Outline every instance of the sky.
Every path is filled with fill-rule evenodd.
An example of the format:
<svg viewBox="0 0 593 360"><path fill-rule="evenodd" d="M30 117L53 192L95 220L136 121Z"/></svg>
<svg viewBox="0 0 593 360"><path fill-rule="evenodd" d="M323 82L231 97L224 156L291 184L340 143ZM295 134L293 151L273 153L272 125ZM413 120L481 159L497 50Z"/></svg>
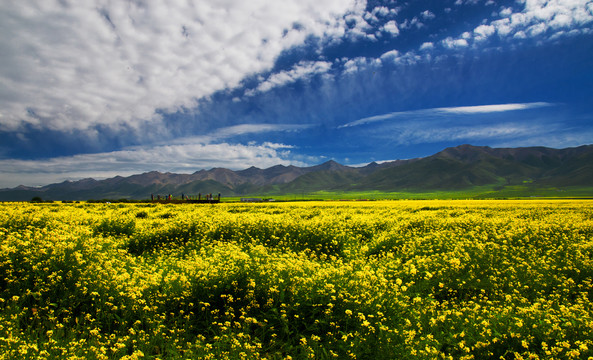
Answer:
<svg viewBox="0 0 593 360"><path fill-rule="evenodd" d="M563 148L593 143L593 0L249 0L120 0L9 0L0 2L0 188L41 185L90 177L98 179L153 171L187 173L218 167L240 170L252 166L267 168L276 165L312 166L331 160L354 166L383 161L428 156L450 146L465 144L495 147L541 146Z"/></svg>

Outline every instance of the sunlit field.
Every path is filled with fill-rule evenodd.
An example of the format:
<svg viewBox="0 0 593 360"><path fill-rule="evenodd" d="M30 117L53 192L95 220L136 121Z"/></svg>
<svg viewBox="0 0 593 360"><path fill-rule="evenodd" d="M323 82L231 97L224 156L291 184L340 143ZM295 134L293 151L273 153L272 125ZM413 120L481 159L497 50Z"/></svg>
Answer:
<svg viewBox="0 0 593 360"><path fill-rule="evenodd" d="M140 204L48 204L8 203L0 204L0 359L357 359L586 359L593 356L593 200L526 200L522 201L394 201L192 205Z"/></svg>

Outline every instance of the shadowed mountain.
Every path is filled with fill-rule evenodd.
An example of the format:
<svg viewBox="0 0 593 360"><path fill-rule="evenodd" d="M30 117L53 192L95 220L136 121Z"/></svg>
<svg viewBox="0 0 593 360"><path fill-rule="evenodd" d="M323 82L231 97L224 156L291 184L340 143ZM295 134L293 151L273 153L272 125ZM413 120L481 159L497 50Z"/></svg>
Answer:
<svg viewBox="0 0 593 360"><path fill-rule="evenodd" d="M554 149L541 147L519 148L496 148L462 145L446 149L432 156L395 167L391 167L374 172L353 189L371 189L387 191L402 190L456 190L485 185L507 185L537 182L542 185L555 186L593 186L593 146L589 145L576 148Z"/></svg>
<svg viewBox="0 0 593 360"><path fill-rule="evenodd" d="M77 181L66 181L37 188L21 186L11 189L0 189L0 201L24 201L36 196L46 199L65 200L78 200L112 198L147 199L152 194L168 195L219 193L228 196L259 194L308 193L322 190L333 191L363 191L374 190L390 192L405 191L463 190L478 186L500 187L527 184L538 187L593 187L593 145L562 149L539 147L515 148L496 148L462 145L446 149L429 157L406 160L399 160L378 164L373 162L363 167L344 166L332 160L316 166L302 167L278 165L265 169L254 167L238 171L221 168L198 171L192 174L161 173L156 171L125 177L118 176L103 180L85 179Z"/></svg>

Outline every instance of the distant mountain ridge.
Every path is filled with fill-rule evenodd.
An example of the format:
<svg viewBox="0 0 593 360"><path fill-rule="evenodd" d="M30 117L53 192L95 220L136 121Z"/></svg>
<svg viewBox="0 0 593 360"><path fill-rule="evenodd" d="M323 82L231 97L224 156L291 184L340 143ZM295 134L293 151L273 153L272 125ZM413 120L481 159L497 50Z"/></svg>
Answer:
<svg viewBox="0 0 593 360"><path fill-rule="evenodd" d="M313 192L322 190L333 191L365 191L374 190L390 192L407 191L461 190L479 186L507 186L527 183L550 187L593 187L593 144L571 148L557 149L541 147L505 148L492 148L484 146L461 145L448 148L431 156L407 160L399 160L378 164L373 162L363 167L354 167L342 165L332 160L316 166L302 167L278 165L265 169L253 167L237 171L221 168L197 171L192 174L163 173L155 171L126 177L118 176L104 180L86 179L47 185L39 188L22 186L0 190L0 201L24 201L36 196L46 199L61 200L80 200L110 198L147 199L152 194L190 194L221 193L225 196Z"/></svg>

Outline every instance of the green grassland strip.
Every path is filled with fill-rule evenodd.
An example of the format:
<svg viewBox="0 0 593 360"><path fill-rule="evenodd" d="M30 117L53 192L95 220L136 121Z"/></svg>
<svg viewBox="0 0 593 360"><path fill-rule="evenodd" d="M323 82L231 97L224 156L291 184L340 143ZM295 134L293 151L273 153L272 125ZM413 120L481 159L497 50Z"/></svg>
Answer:
<svg viewBox="0 0 593 360"><path fill-rule="evenodd" d="M593 187L549 188L539 188L528 185L515 185L501 187L483 186L460 190L411 191L390 192L380 191L322 191L281 194L270 194L230 197L223 198L224 201L239 201L243 198L256 198L264 200L287 201L310 200L362 200L415 199L514 199L538 197L545 198L593 198Z"/></svg>

